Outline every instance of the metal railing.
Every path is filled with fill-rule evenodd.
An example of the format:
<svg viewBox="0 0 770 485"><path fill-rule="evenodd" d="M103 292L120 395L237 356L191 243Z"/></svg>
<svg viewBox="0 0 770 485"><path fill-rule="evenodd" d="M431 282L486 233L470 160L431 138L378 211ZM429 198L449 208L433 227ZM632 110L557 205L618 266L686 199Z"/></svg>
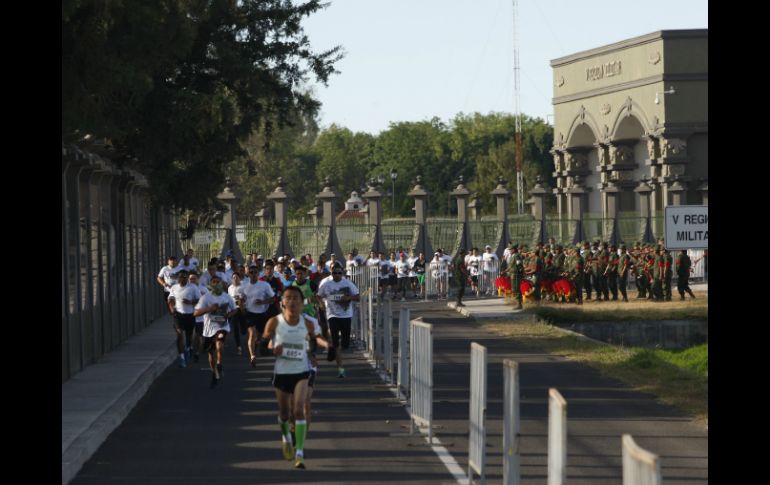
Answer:
<svg viewBox="0 0 770 485"><path fill-rule="evenodd" d="M521 461L519 449L520 443L520 391L518 375L518 363L512 360L504 359L504 408L503 431L503 485L520 485L521 481L520 474L520 465Z"/></svg>
<svg viewBox="0 0 770 485"><path fill-rule="evenodd" d="M431 261L426 268L425 283L425 290L424 295L426 300L431 297L438 299L447 299L449 292L449 263L443 260L438 261Z"/></svg>
<svg viewBox="0 0 770 485"><path fill-rule="evenodd" d="M497 295L497 292L495 283L500 274L500 259L492 259L488 261L483 261L480 263L478 275L478 285L479 295Z"/></svg>
<svg viewBox="0 0 770 485"><path fill-rule="evenodd" d="M548 443L548 485L562 485L566 484L567 454L567 402L555 388L549 388L549 395Z"/></svg>
<svg viewBox="0 0 770 485"><path fill-rule="evenodd" d="M397 386L397 391L403 394L404 398L408 398L409 384L409 333L410 308L401 308L399 316L398 351Z"/></svg>
<svg viewBox="0 0 770 485"><path fill-rule="evenodd" d="M471 373L470 392L468 463L468 474L469 480L473 478L474 471L480 476L481 484L485 484L486 444L486 434L485 425L487 394L487 348L472 341L471 346L471 358L470 367Z"/></svg>
<svg viewBox="0 0 770 485"><path fill-rule="evenodd" d="M662 482L659 457L652 453L639 447L635 442L630 434L623 434L622 443L623 485L660 485Z"/></svg>
<svg viewBox="0 0 770 485"><path fill-rule="evenodd" d="M429 442L433 444L432 433L433 373L433 348L432 325L423 322L418 319L410 320L410 406L411 410L410 419L410 434L414 434L414 426L427 426Z"/></svg>
<svg viewBox="0 0 770 485"><path fill-rule="evenodd" d="M382 342L383 364L388 375L389 383L392 385L395 373L393 355L392 304L390 300L386 299L382 305L382 311L383 323L381 327L382 331Z"/></svg>

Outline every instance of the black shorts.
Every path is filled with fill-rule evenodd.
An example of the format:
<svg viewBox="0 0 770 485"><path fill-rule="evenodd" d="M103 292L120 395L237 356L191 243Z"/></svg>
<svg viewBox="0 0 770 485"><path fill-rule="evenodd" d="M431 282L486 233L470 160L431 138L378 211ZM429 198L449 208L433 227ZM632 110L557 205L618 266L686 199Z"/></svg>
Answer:
<svg viewBox="0 0 770 485"><path fill-rule="evenodd" d="M299 381L308 379L310 372L307 371L299 374L274 374L272 383L274 387L286 393L293 393L296 386Z"/></svg>
<svg viewBox="0 0 770 485"><path fill-rule="evenodd" d="M204 321L196 321L195 324L194 329L195 327L195 333L200 336L202 336L204 324Z"/></svg>
<svg viewBox="0 0 770 485"><path fill-rule="evenodd" d="M344 350L348 349L350 343L351 325L351 318L341 318L333 317L328 319L328 322L333 345L336 348ZM341 345L340 347L340 333L341 335Z"/></svg>
<svg viewBox="0 0 770 485"><path fill-rule="evenodd" d="M245 327L252 327L256 326L258 336L261 336L263 334L266 324L270 317L267 312L263 313L253 313L247 311L244 318Z"/></svg>
<svg viewBox="0 0 770 485"><path fill-rule="evenodd" d="M476 285L478 284L478 275L474 275L470 277L473 284Z"/></svg>
<svg viewBox="0 0 770 485"><path fill-rule="evenodd" d="M397 275L393 274L392 274L388 276L388 278L389 284L392 286L396 286L398 278L397 279Z"/></svg>
<svg viewBox="0 0 770 485"><path fill-rule="evenodd" d="M221 334L221 339L223 342L227 332L224 330L219 330L214 336L208 337L204 337L202 345L204 352L214 352L216 349L215 343Z"/></svg>
<svg viewBox="0 0 770 485"><path fill-rule="evenodd" d="M195 317L191 314L186 314L175 312L174 317L174 322L175 328L178 328L186 332L190 332L194 329L195 323Z"/></svg>

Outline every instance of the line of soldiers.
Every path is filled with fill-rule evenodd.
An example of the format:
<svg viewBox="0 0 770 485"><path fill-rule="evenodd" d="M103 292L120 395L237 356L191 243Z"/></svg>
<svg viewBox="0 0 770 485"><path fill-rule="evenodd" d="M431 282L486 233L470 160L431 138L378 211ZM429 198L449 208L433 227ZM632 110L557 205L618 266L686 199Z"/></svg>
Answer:
<svg viewBox="0 0 770 485"><path fill-rule="evenodd" d="M617 247L612 243L595 241L592 245L587 241L566 248L558 244L538 244L531 250L512 242L504 254L506 265L505 272L511 277L511 287L518 309L522 308L521 281L525 278L532 280L534 288L533 296L535 301L541 301L541 285L544 280L554 281L560 278L568 278L575 286L574 298L578 304L582 304L584 289L586 294L586 300L591 300L595 291L597 301L617 301L619 292L624 302L628 302L627 287L629 273L634 275L637 292L636 298L658 301L671 301L673 272L677 273L677 283L681 301L685 299L685 292L695 299L688 283L693 264L685 250L681 251L675 260L661 241L657 244L637 242L628 252L626 245L622 243ZM548 294L545 298L555 300L556 295Z"/></svg>

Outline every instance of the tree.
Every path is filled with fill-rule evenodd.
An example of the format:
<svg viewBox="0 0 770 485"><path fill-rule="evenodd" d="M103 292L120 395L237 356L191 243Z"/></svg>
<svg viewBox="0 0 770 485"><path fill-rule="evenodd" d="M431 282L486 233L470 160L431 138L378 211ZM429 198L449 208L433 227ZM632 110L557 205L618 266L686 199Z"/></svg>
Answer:
<svg viewBox="0 0 770 485"><path fill-rule="evenodd" d="M320 103L300 87L311 76L325 84L341 56L339 46L321 53L313 52L300 24L303 18L326 6L316 0L309 0L298 5L281 0L138 0L131 2L101 2L94 0L63 0L62 13L62 138L65 143L80 142L87 136L92 139L106 138L113 151L109 157L119 165L135 167L149 178L154 199L161 204L197 209L208 207L223 185L225 166L246 153L242 145L257 129L268 140L274 131L296 120L296 113L316 114Z"/></svg>
<svg viewBox="0 0 770 485"><path fill-rule="evenodd" d="M333 124L327 129L321 132L314 146L314 150L319 159L315 174L319 189L323 187L324 179L328 176L333 184L334 191L346 200L352 191L358 191L367 184L367 167L371 160L373 146L375 137L370 134L361 132L353 133L348 129Z"/></svg>

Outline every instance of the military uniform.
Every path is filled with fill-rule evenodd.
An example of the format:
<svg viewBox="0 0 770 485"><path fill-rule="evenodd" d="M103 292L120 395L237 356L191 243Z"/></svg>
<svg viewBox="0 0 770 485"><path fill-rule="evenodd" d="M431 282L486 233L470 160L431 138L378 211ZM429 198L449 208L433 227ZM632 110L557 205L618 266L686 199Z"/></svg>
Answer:
<svg viewBox="0 0 770 485"><path fill-rule="evenodd" d="M602 300L600 299L609 300L609 290L607 282L607 277L605 273L606 269L607 269L609 256L606 243L604 243L600 251L597 252L595 256L594 267L594 282L597 293L597 300Z"/></svg>
<svg viewBox="0 0 770 485"><path fill-rule="evenodd" d="M590 246L586 240L583 245L583 251L582 256L584 260L585 271L584 269L584 284L586 292L586 299L591 301L592 285L592 268L594 256Z"/></svg>
<svg viewBox="0 0 770 485"><path fill-rule="evenodd" d="M673 264L673 256L666 250L664 250L663 269L663 290L664 296L666 301L672 301L672 292Z"/></svg>
<svg viewBox="0 0 770 485"><path fill-rule="evenodd" d="M609 290L612 294L612 300L616 302L618 293L618 271L619 257L615 245L611 245L609 249L607 267L604 274L606 274L608 287Z"/></svg>
<svg viewBox="0 0 770 485"><path fill-rule="evenodd" d="M580 254L578 245L570 260L570 274L576 290L576 297L578 305L582 305L582 294L585 278L585 259Z"/></svg>
<svg viewBox="0 0 770 485"><path fill-rule="evenodd" d="M520 288L520 284L524 277L524 260L518 250L518 245L513 245L511 253L507 259L508 272L511 279L511 287L514 298L517 303L515 309L522 309L522 296Z"/></svg>
<svg viewBox="0 0 770 485"><path fill-rule="evenodd" d="M654 271L653 276L654 280L653 287L654 299L657 301L662 301L664 296L663 289L664 268L665 262L665 256L662 254L663 250L659 248L654 259Z"/></svg>
<svg viewBox="0 0 770 485"><path fill-rule="evenodd" d="M629 270L633 265L633 261L629 254L626 251L625 245L621 245L620 248L621 252L618 263L618 286L624 302L628 302L627 291L627 282Z"/></svg>

